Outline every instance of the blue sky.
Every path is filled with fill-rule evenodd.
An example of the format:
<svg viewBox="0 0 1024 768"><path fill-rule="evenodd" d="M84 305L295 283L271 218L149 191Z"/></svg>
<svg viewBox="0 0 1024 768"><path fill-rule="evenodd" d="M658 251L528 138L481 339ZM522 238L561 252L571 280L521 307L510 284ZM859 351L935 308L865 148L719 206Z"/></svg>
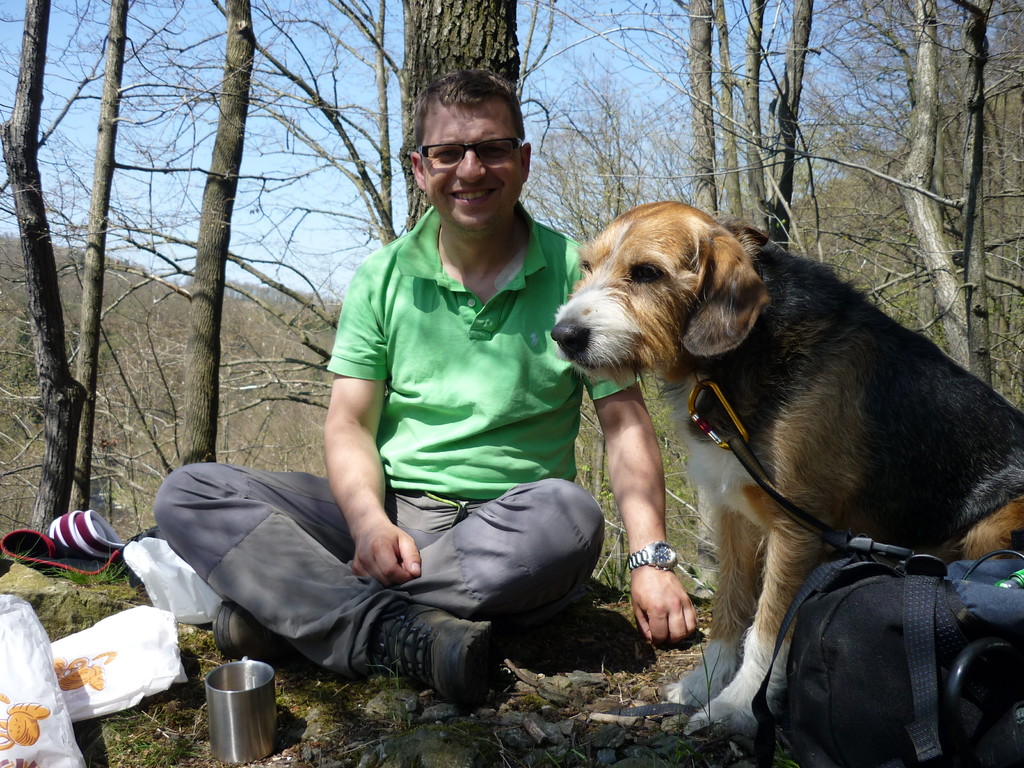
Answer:
<svg viewBox="0 0 1024 768"><path fill-rule="evenodd" d="M328 167L263 113L250 111L243 175L269 175L267 184L242 183L234 216L232 248L295 287L306 287L286 270L274 269L271 263L282 259L326 291L342 291L352 269L377 243L365 222L366 208L342 169ZM591 1L560 0L552 19L554 38L525 85L528 137L537 146L545 136L544 114L561 121L580 108L580 84L604 81L631 95L638 111L664 115L664 125L653 126L669 135L685 136L685 131L660 105L683 96L679 85L685 82L686 19L675 2ZM121 163L159 168L207 167L216 115L213 98L187 99L178 85L200 86L216 82L221 68L223 19L208 0L138 0L131 5L130 48L153 62L164 47L176 46L170 63L190 62L188 69L126 67L124 121L119 138ZM97 80L86 85L41 154L46 196L53 210L51 224L59 244L79 245L88 203L100 84ZM44 127L51 125L86 76L102 76L102 39L109 9L95 0L59 0L54 4L49 39ZM193 238L202 194L202 173L117 173L113 218L130 217L137 227L150 225L185 239ZM321 38L309 39L289 51L289 65L335 90L337 102L351 109L374 104L374 85L357 59L370 51L358 38L348 37L354 47L334 61ZM21 15L6 11L0 18L0 116L8 117L22 29ZM274 4L277 11L299 18L311 7L341 30L341 16L317 7L318 0ZM520 3L520 40L523 57L534 64L539 54L526 48L532 4ZM403 183L395 164L395 222L404 222ZM112 252L162 270L162 265L143 252L126 249ZM397 88L392 81L391 104L394 148L399 147ZM159 245L164 256L189 262L189 248ZM395 19L386 46L400 56L403 41ZM160 100L140 105L135 97L145 89L158 91ZM320 125L308 123L317 140L338 141ZM0 217L0 234L14 235L16 223Z"/></svg>

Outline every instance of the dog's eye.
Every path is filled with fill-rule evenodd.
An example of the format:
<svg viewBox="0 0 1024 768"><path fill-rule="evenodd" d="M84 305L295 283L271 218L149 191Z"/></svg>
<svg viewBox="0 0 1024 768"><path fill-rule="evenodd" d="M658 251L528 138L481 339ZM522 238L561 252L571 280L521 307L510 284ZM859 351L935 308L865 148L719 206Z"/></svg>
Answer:
<svg viewBox="0 0 1024 768"><path fill-rule="evenodd" d="M633 282L642 283L647 283L656 281L662 278L664 273L657 267L650 264L639 264L632 267L630 271L630 278Z"/></svg>

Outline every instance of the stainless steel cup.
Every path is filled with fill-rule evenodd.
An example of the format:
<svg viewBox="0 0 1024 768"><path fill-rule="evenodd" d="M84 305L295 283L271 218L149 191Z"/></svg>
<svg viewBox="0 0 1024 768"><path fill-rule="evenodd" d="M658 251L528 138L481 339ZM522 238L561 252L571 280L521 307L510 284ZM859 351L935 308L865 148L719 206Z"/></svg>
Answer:
<svg viewBox="0 0 1024 768"><path fill-rule="evenodd" d="M273 667L263 662L244 659L222 665L209 672L205 679L211 749L214 757L221 762L232 763L248 762L266 757L273 751L277 721L276 704L275 672Z"/></svg>

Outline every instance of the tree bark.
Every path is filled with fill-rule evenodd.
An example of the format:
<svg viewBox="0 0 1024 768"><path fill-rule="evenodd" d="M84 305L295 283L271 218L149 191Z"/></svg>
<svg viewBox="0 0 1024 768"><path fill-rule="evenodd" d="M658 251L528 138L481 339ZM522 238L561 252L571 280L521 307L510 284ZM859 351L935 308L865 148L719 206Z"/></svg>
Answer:
<svg viewBox="0 0 1024 768"><path fill-rule="evenodd" d="M734 90L737 84L731 61L728 23L725 12L725 4L723 0L718 0L714 4L714 14L719 44L719 64L721 71L720 110L722 127L723 181L727 212L734 218L742 218L744 213L739 165L737 136L738 132L734 101Z"/></svg>
<svg viewBox="0 0 1024 768"><path fill-rule="evenodd" d="M71 492L74 456L84 389L71 375L65 344L65 329L54 254L42 191L38 159L38 142L50 5L48 0L27 0L18 83L10 119L0 127L0 136L20 233L20 246L25 267L30 320L44 419L45 447L38 494L34 502L28 526L41 531L50 520L66 512Z"/></svg>
<svg viewBox="0 0 1024 768"><path fill-rule="evenodd" d="M89 508L96 398L97 366L104 281L106 239L110 197L113 176L126 36L128 0L111 0L103 91L101 101L93 184L86 239L81 310L79 354L77 359L76 378L86 387L79 431L72 503L76 509Z"/></svg>
<svg viewBox="0 0 1024 768"><path fill-rule="evenodd" d="M910 149L903 171L903 178L919 190L930 191L936 188L935 168L942 168L937 160L938 136L938 69L937 10L935 0L916 0L915 14L919 32L915 66ZM948 353L961 364L968 365L965 304L960 297L960 283L953 257L953 250L944 233L942 211L938 202L917 190L901 188L901 193L925 263L931 275L942 326L945 333Z"/></svg>
<svg viewBox="0 0 1024 768"><path fill-rule="evenodd" d="M811 30L813 13L813 0L796 0L794 5L792 31L789 45L787 49L784 75L781 88L776 100L778 133L781 150L779 160L775 163L777 170L776 182L769 217L769 236L784 246L790 241L791 215L793 197L799 110L804 70Z"/></svg>
<svg viewBox="0 0 1024 768"><path fill-rule="evenodd" d="M718 212L718 198L715 174L715 139L714 110L712 102L712 13L711 0L689 0L689 19L690 41L689 49L691 101L693 112L694 206L710 213Z"/></svg>
<svg viewBox="0 0 1024 768"><path fill-rule="evenodd" d="M410 153L414 150L413 113L416 98L420 90L436 78L450 71L465 69L487 69L515 83L519 80L520 60L518 49L515 0L404 0L405 56L401 82L403 131L402 163L409 202L406 228L410 229L427 208L427 202L417 186L412 171Z"/></svg>
<svg viewBox="0 0 1024 768"><path fill-rule="evenodd" d="M767 216L768 206L762 149L763 143L759 82L763 55L762 50L763 20L767 0L752 0L747 16L748 26L745 47L744 79L742 88L747 142L746 153L748 188L751 204L751 217L755 225L767 229Z"/></svg>
<svg viewBox="0 0 1024 768"><path fill-rule="evenodd" d="M989 319L989 299L987 287L983 192L984 186L985 82L985 67L988 57L987 24L993 0L975 0L966 11L963 33L964 48L967 58L964 89L968 96L963 176L965 186L964 205L962 216L967 344L969 369L986 383L992 383L992 362Z"/></svg>
<svg viewBox="0 0 1024 768"><path fill-rule="evenodd" d="M227 35L225 73L219 108L219 117L211 164L204 191L197 243L195 276L193 282L187 355L189 361L186 388L186 403L183 464L215 460L219 401L220 337L225 281L225 269L231 233L231 221L244 145L245 129L250 97L251 77L255 47L249 0L227 0Z"/></svg>

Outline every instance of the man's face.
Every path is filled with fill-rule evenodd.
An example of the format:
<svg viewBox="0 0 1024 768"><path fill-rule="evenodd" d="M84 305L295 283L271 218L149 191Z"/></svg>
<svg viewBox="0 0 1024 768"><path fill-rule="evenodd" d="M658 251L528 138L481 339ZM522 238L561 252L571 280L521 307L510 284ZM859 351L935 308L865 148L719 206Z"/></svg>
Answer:
<svg viewBox="0 0 1024 768"><path fill-rule="evenodd" d="M440 214L443 228L473 236L489 234L512 221L516 204L529 173L530 163L530 145L525 144L501 160L483 164L474 151L467 151L460 162L450 167L442 167L414 151L411 157L417 184ZM507 105L499 99L491 99L473 107L447 107L435 104L429 111L424 124L422 145L461 144L514 137L516 133Z"/></svg>

